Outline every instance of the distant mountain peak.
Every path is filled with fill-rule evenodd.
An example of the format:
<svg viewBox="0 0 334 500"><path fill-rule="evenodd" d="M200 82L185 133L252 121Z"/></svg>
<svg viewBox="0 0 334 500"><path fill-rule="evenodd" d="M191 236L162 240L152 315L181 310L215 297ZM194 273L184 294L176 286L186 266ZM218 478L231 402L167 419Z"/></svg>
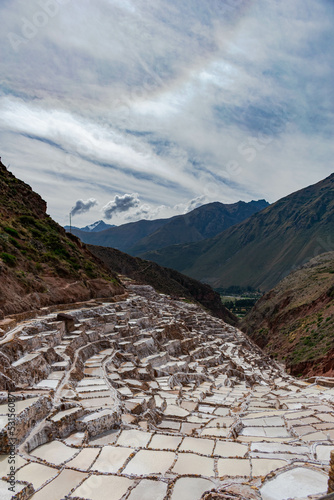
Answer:
<svg viewBox="0 0 334 500"><path fill-rule="evenodd" d="M111 225L106 223L102 220L100 220L81 228L74 226L71 227L71 229L77 230L85 232L100 232L113 227L117 227L115 225ZM65 230L69 231L70 230L70 226L64 226Z"/></svg>

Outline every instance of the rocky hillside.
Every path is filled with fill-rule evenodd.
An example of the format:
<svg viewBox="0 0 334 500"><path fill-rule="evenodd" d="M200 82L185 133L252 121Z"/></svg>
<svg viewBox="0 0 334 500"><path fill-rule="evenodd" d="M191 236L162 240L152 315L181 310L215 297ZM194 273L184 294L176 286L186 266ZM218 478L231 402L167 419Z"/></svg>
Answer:
<svg viewBox="0 0 334 500"><path fill-rule="evenodd" d="M66 234L64 229L46 214L46 202L26 184L18 179L8 171L0 161L0 316L26 311L50 304L64 303L85 300L95 297L109 296L122 293L123 289L116 275L112 273L82 245L79 239L74 236Z"/></svg>
<svg viewBox="0 0 334 500"><path fill-rule="evenodd" d="M224 204L217 202L204 205L186 214L173 217L168 219L148 220L143 220L115 227L96 233L72 229L73 234L77 235L83 242L100 246L116 248L132 255L137 256L141 253L177 244L201 241L214 236L232 226L246 219L269 205L264 199L247 203L240 201L233 204Z"/></svg>
<svg viewBox="0 0 334 500"><path fill-rule="evenodd" d="M103 261L110 270L117 273L125 275L135 280L139 283L150 285L159 292L163 293L176 297L183 297L186 301L197 302L201 304L219 318L234 326L238 324L238 318L225 307L223 305L219 294L212 289L209 285L203 284L174 270L162 267L155 263L146 261L139 258L133 257L118 250L110 248L88 245L89 250L96 256Z"/></svg>
<svg viewBox="0 0 334 500"><path fill-rule="evenodd" d="M170 267L201 281L208 282L213 288L236 286L257 288L267 292L294 269L319 254L334 250L334 173L323 181L294 193L280 200L254 215L245 221L233 226L217 236L197 243L177 245L143 254L143 258L154 261L161 265Z"/></svg>
<svg viewBox="0 0 334 500"><path fill-rule="evenodd" d="M333 376L334 372L334 252L329 252L313 259L301 268L292 273L282 281L272 290L262 297L242 322L242 329L249 334L252 339L269 354L280 360L284 360L294 375L317 373L315 374L325 373Z"/></svg>

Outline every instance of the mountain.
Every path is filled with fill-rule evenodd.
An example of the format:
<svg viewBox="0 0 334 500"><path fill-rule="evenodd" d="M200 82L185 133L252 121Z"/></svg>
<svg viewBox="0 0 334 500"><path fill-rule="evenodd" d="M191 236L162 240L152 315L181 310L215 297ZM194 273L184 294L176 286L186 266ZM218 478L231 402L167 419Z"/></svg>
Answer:
<svg viewBox="0 0 334 500"><path fill-rule="evenodd" d="M39 308L47 305L88 300L95 297L109 297L124 291L116 275L108 270L100 261L87 250L77 237L70 235L46 213L46 202L26 184L9 172L0 161L0 318L5 315L17 313Z"/></svg>
<svg viewBox="0 0 334 500"><path fill-rule="evenodd" d="M261 347L269 354L278 359L285 361L288 367L294 375L319 373L325 373L329 376L334 376L334 251L316 257L281 281L276 287L262 297L247 316L242 320L242 329Z"/></svg>
<svg viewBox="0 0 334 500"><path fill-rule="evenodd" d="M96 222L81 228L80 228L73 226L64 226L64 229L70 233L73 229L78 231L89 232L100 232L113 227L117 227L114 225L107 224L102 220L100 220Z"/></svg>
<svg viewBox="0 0 334 500"><path fill-rule="evenodd" d="M242 201L232 204L224 204L216 202L203 205L186 214L171 218L168 222L153 233L143 238L132 247L130 253L134 255L138 255L152 249L158 249L175 244L195 242L210 238L215 236L226 229L246 219L269 205L264 199L247 203Z"/></svg>
<svg viewBox="0 0 334 500"><path fill-rule="evenodd" d="M143 220L110 228L97 234L75 229L71 229L83 242L95 245L115 248L131 254L135 255L174 244L181 243L195 242L212 237L266 207L268 203L264 199L247 203L240 201L230 205L217 202L203 205L184 215L180 215L167 219Z"/></svg>
<svg viewBox="0 0 334 500"><path fill-rule="evenodd" d="M223 305L219 294L212 289L209 285L203 284L172 269L164 268L153 262L148 262L136 257L133 257L118 250L110 248L88 245L88 249L97 257L113 272L124 275L133 279L140 283L151 285L156 291L176 297L181 297L187 300L198 302L215 315L230 324L234 326L238 324L238 318L227 309Z"/></svg>
<svg viewBox="0 0 334 500"><path fill-rule="evenodd" d="M208 283L216 289L231 286L252 287L264 291L268 291L293 270L317 255L334 249L334 173L323 181L294 193L282 199L253 215L248 219L230 228L213 238L190 244L177 245L141 254L142 258L154 261L163 266L170 267L201 281Z"/></svg>

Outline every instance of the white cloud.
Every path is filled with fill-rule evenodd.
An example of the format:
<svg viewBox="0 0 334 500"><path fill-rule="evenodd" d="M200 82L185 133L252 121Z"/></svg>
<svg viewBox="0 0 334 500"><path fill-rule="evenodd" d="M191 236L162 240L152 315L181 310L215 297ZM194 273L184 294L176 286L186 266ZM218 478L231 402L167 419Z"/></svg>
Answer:
<svg viewBox="0 0 334 500"><path fill-rule="evenodd" d="M82 214L87 212L92 208L98 204L96 199L92 198L91 198L86 201L82 200L77 200L74 206L71 211L71 215L73 216L77 214Z"/></svg>
<svg viewBox="0 0 334 500"><path fill-rule="evenodd" d="M114 223L122 223L129 217L159 217L183 213L193 206L188 200L232 202L266 197L270 202L330 174L333 149L331 138L334 110L332 86L333 77L334 5L326 0L296 0L290 3L273 0L236 1L216 0L181 2L175 0L137 1L103 0L94 3L87 0L76 2L52 0L56 8L54 16L48 13L43 26L36 26L42 9L40 1L15 0L0 2L0 14L4 28L0 34L1 53L0 70L0 136L3 160L46 198L51 215L64 224L74 199L96 198L104 206L119 193L137 193L141 203L129 211L112 213ZM33 34L14 50L8 36L11 32L23 38L30 22ZM82 226L100 217L97 206L85 214L76 214Z"/></svg>
<svg viewBox="0 0 334 500"><path fill-rule="evenodd" d="M133 208L139 207L140 201L136 192L131 194L125 194L122 196L116 195L114 199L106 204L103 208L103 213L105 218L110 219L116 214L120 213L127 212Z"/></svg>

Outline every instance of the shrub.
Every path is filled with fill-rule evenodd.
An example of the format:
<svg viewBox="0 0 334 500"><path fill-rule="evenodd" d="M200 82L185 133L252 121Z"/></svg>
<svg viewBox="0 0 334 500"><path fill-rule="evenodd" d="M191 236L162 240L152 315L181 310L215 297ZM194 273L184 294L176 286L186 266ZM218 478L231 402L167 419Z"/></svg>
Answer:
<svg viewBox="0 0 334 500"><path fill-rule="evenodd" d="M37 262L35 265L36 272L38 273L42 271L43 269L43 267L41 263Z"/></svg>
<svg viewBox="0 0 334 500"><path fill-rule="evenodd" d="M10 236L9 241L10 243L17 248L21 248L21 246L17 241L17 240L11 237Z"/></svg>
<svg viewBox="0 0 334 500"><path fill-rule="evenodd" d="M26 215L23 215L18 217L19 221L24 225L33 226L35 226L36 221L34 217Z"/></svg>
<svg viewBox="0 0 334 500"><path fill-rule="evenodd" d="M12 267L14 267L16 264L16 257L13 255L9 254L5 252L4 252L0 254L0 255L3 261L8 265Z"/></svg>
<svg viewBox="0 0 334 500"><path fill-rule="evenodd" d="M19 238L19 234L14 228L8 227L4 227L4 231L6 232L13 237L18 238Z"/></svg>

